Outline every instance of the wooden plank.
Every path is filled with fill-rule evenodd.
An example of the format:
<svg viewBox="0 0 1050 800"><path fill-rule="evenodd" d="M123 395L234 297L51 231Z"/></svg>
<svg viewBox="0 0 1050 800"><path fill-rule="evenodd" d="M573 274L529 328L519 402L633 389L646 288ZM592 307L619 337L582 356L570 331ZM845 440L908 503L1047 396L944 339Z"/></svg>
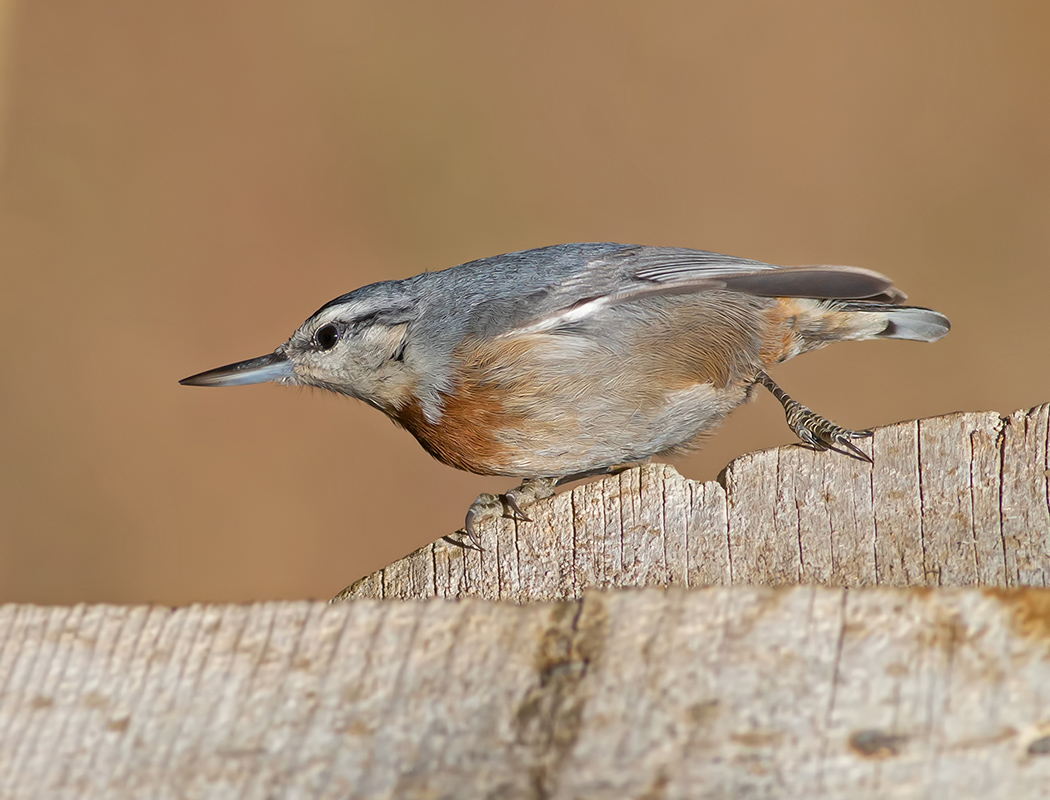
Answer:
<svg viewBox="0 0 1050 800"><path fill-rule="evenodd" d="M1050 448L1048 441L1050 405L1043 405L1028 413L1014 412L1005 427L1002 447L1000 511L1004 552L1006 556L1008 585L1050 586L1050 492L1048 472L1050 468Z"/></svg>
<svg viewBox="0 0 1050 800"><path fill-rule="evenodd" d="M974 518L973 461L973 437L998 431L998 438L1002 436L1002 423L997 415L958 414L953 416L921 421L919 427L920 488L924 574L929 585L977 585L979 577L977 554L977 531Z"/></svg>
<svg viewBox="0 0 1050 800"><path fill-rule="evenodd" d="M908 422L876 429L872 438L873 457L878 464L894 464L892 469L872 470L872 483L875 529L875 554L877 582L881 585L900 586L918 586L927 584L923 561L922 510L920 487L920 467L917 422ZM998 432L991 437L997 440Z"/></svg>
<svg viewBox="0 0 1050 800"><path fill-rule="evenodd" d="M336 599L361 598L481 597L519 602L576 598L586 589L619 586L679 586L816 583L837 586L988 586L1049 585L1050 577L1049 405L1004 418L992 413L963 413L876 429L869 445L874 464L791 446L745 455L728 465L722 484L687 481L667 465L651 464L564 492L529 509L532 524L503 520L482 526L483 554L440 540L346 589Z"/></svg>
<svg viewBox="0 0 1050 800"><path fill-rule="evenodd" d="M1043 797L1050 780L1050 589L1001 587L1044 586L1050 576L1050 406L1012 415L960 414L880 428L869 444L875 465L793 447L747 455L727 467L723 484L690 482L665 465L649 465L573 489L529 509L535 523L504 520L482 527L480 553L441 540L354 584L336 604L287 603L178 609L81 606L70 608L0 607L0 797L454 797L471 795L508 797L990 797ZM704 587L671 591L614 589L619 586Z"/></svg>
<svg viewBox="0 0 1050 800"><path fill-rule="evenodd" d="M70 609L5 607L0 612L6 635L0 653L0 795L7 800L50 797L165 798L190 797L592 797L1043 797L1050 783L1050 590L769 588L734 586L687 590L619 590L587 593L583 600L518 605L477 600L412 602L292 603L172 609L96 606Z"/></svg>

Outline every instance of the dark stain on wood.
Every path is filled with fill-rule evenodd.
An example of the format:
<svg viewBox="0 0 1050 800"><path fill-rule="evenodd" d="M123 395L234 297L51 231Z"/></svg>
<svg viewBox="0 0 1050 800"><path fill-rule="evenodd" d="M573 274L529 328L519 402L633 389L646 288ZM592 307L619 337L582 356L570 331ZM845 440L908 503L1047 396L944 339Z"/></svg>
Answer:
<svg viewBox="0 0 1050 800"><path fill-rule="evenodd" d="M849 747L856 754L863 758L869 759L882 760L894 757L901 753L909 737L902 735L893 734L877 729L867 729L853 732L849 739Z"/></svg>

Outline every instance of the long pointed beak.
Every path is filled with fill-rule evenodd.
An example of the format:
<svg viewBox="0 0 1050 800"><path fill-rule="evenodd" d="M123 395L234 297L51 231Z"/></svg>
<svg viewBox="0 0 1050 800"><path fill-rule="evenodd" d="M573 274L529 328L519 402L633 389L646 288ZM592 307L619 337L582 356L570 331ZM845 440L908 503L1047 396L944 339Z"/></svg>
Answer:
<svg viewBox="0 0 1050 800"><path fill-rule="evenodd" d="M281 349L271 354L217 368L188 377L178 381L182 385L223 387L255 384L273 381L279 381L293 375L292 363Z"/></svg>

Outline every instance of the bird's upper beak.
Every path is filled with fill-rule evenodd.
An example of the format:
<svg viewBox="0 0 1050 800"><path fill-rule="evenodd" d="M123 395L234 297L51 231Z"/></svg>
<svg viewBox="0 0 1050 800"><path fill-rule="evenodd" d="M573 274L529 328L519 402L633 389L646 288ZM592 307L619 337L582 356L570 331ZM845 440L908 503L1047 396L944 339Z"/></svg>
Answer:
<svg viewBox="0 0 1050 800"><path fill-rule="evenodd" d="M206 371L180 380L180 384L185 385L222 387L254 384L280 380L294 376L292 363L288 358L282 347L271 354Z"/></svg>

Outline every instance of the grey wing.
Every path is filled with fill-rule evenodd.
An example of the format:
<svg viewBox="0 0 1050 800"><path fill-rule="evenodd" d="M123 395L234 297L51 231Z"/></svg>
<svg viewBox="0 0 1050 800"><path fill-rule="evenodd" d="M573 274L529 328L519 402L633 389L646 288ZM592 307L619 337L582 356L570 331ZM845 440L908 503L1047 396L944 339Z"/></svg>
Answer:
<svg viewBox="0 0 1050 800"><path fill-rule="evenodd" d="M619 262L629 269L634 276L655 281L678 279L683 276L716 275L723 276L781 269L776 266L764 262L736 257L708 251L679 248L640 246L625 246L608 257L609 262Z"/></svg>
<svg viewBox="0 0 1050 800"><path fill-rule="evenodd" d="M714 283L717 288L767 297L799 297L819 299L878 299L887 302L897 302L905 298L887 277L871 270L856 267L828 265L785 267L704 251L664 248L642 248L642 252L632 259L632 275L636 280L665 285L703 284L701 291Z"/></svg>
<svg viewBox="0 0 1050 800"><path fill-rule="evenodd" d="M579 322L606 307L661 295L681 295L713 290L731 291L765 297L793 297L838 300L863 300L896 303L906 299L887 277L867 269L845 266L812 266L786 267L700 250L638 246L622 246L604 253L552 291L536 316L509 332L514 334L540 332Z"/></svg>

